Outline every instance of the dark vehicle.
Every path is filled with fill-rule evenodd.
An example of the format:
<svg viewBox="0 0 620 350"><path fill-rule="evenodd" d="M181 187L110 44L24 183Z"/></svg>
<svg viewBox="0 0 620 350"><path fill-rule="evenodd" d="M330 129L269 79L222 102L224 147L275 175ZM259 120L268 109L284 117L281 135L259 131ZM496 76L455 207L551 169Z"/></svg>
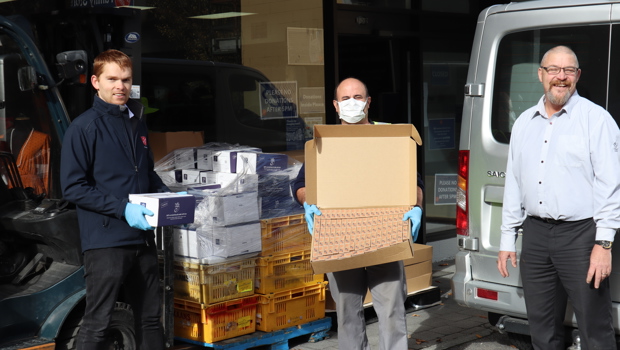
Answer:
<svg viewBox="0 0 620 350"><path fill-rule="evenodd" d="M76 212L68 203L62 200L59 182L59 150L69 120L55 80L29 35L8 19L0 16L0 349L74 349L76 336L84 310L85 285L83 275L81 248ZM133 333L133 316L128 306L119 300L111 324L110 348L123 349L135 349ZM65 52L58 57L75 59L61 59L62 78L68 78L82 69L86 52Z"/></svg>
<svg viewBox="0 0 620 350"><path fill-rule="evenodd" d="M237 143L261 148L264 152L271 152L302 149L305 142L305 125L302 119L298 117L296 104L283 96L274 84L259 71L245 66L207 61L197 61L170 59L142 58L141 63L142 75L141 96L146 99L150 112L147 119L149 130L160 132L183 131L203 131L205 142L224 142L233 144Z"/></svg>

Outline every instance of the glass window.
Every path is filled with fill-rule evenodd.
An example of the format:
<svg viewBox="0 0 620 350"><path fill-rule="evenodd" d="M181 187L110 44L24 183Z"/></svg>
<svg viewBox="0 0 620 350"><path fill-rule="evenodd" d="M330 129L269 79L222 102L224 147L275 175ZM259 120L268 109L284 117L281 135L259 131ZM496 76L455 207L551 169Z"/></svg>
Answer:
<svg viewBox="0 0 620 350"><path fill-rule="evenodd" d="M537 103L543 94L543 88L537 74L541 58L548 49L558 45L565 45L574 50L578 58L582 73L576 89L580 95L606 108L607 60L608 56L609 26L585 26L581 27L559 28L527 31L510 34L502 39L498 51L493 94L492 119L491 126L493 135L496 141L503 143L509 143L511 130L515 120L520 114Z"/></svg>
<svg viewBox="0 0 620 350"><path fill-rule="evenodd" d="M205 131L215 124L213 119L215 104L215 96L213 87L209 79L205 77L169 73L159 73L156 77L149 74L145 75L141 93L143 97L142 101L146 106L147 122L149 130L165 132L174 131ZM155 79L152 83L149 79Z"/></svg>
<svg viewBox="0 0 620 350"><path fill-rule="evenodd" d="M16 45L8 36L0 35L0 98L4 106L0 109L0 151L11 155L17 164L20 174L11 174L10 169L3 167L0 171L2 179L8 187L22 187L34 195L52 197L56 195L57 187L52 184L58 180L52 170L52 163L57 162L58 155L50 152L53 142L58 146L57 135L51 125L52 121L43 91L37 89L25 91L21 91L18 79L18 69L25 67L27 63Z"/></svg>
<svg viewBox="0 0 620 350"><path fill-rule="evenodd" d="M609 88L608 110L617 123L620 121L620 97L620 82L618 78L620 75L620 65L616 64L611 64L609 68L610 70L608 82ZM620 25L614 25L612 31L611 55L610 62L620 62Z"/></svg>
<svg viewBox="0 0 620 350"><path fill-rule="evenodd" d="M353 5L366 6L380 7L389 8L394 8L411 9L411 0L337 0L336 2L339 4Z"/></svg>

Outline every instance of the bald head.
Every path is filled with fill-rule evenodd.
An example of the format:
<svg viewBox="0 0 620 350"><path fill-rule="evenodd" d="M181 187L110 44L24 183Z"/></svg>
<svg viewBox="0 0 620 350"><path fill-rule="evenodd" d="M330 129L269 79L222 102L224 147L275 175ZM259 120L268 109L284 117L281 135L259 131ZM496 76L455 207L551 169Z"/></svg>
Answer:
<svg viewBox="0 0 620 350"><path fill-rule="evenodd" d="M576 55L573 50L566 46L561 45L553 48L547 51L544 55L541 61L541 66L547 66L547 63L549 56L559 54L569 55L573 58L575 63L575 67L579 67L579 63Z"/></svg>
<svg viewBox="0 0 620 350"><path fill-rule="evenodd" d="M361 80L354 78L350 77L343 80L338 84L334 91L334 100L341 101L342 95L345 91L348 91L352 88L356 89L356 91L363 90L364 92L362 97L365 99L368 97L368 91L367 87ZM350 98L354 96L348 96ZM339 96L339 91L341 92Z"/></svg>

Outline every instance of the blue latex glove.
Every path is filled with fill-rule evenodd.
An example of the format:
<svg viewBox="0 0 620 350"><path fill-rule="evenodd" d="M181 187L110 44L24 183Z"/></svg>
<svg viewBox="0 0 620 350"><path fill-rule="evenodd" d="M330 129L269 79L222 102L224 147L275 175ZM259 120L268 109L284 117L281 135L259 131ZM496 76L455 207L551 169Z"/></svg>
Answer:
<svg viewBox="0 0 620 350"><path fill-rule="evenodd" d="M413 241L415 242L418 236L419 231L421 226L422 214L422 209L419 207L414 207L413 209L404 214L403 218L403 222L409 219L411 220L411 230Z"/></svg>
<svg viewBox="0 0 620 350"><path fill-rule="evenodd" d="M152 211L141 205L131 203L127 203L124 214L126 220L131 227L143 230L153 230L154 228L146 221L145 215L153 216L154 214Z"/></svg>
<svg viewBox="0 0 620 350"><path fill-rule="evenodd" d="M308 205L308 204L304 202L303 207L304 205L305 213L305 217L307 224L309 232L312 236L313 233L314 223L314 215L321 215L321 211L315 206L317 205Z"/></svg>

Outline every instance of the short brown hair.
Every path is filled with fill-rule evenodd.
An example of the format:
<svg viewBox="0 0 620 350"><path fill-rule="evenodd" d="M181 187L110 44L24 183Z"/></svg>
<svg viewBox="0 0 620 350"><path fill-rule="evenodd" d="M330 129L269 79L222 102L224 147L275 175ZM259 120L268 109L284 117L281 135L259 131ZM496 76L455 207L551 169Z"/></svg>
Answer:
<svg viewBox="0 0 620 350"><path fill-rule="evenodd" d="M133 70L132 62L128 55L118 50L110 49L101 53L94 59L93 68L93 75L99 77L103 72L103 68L105 64L111 63L115 63L119 65L122 69L128 69Z"/></svg>

